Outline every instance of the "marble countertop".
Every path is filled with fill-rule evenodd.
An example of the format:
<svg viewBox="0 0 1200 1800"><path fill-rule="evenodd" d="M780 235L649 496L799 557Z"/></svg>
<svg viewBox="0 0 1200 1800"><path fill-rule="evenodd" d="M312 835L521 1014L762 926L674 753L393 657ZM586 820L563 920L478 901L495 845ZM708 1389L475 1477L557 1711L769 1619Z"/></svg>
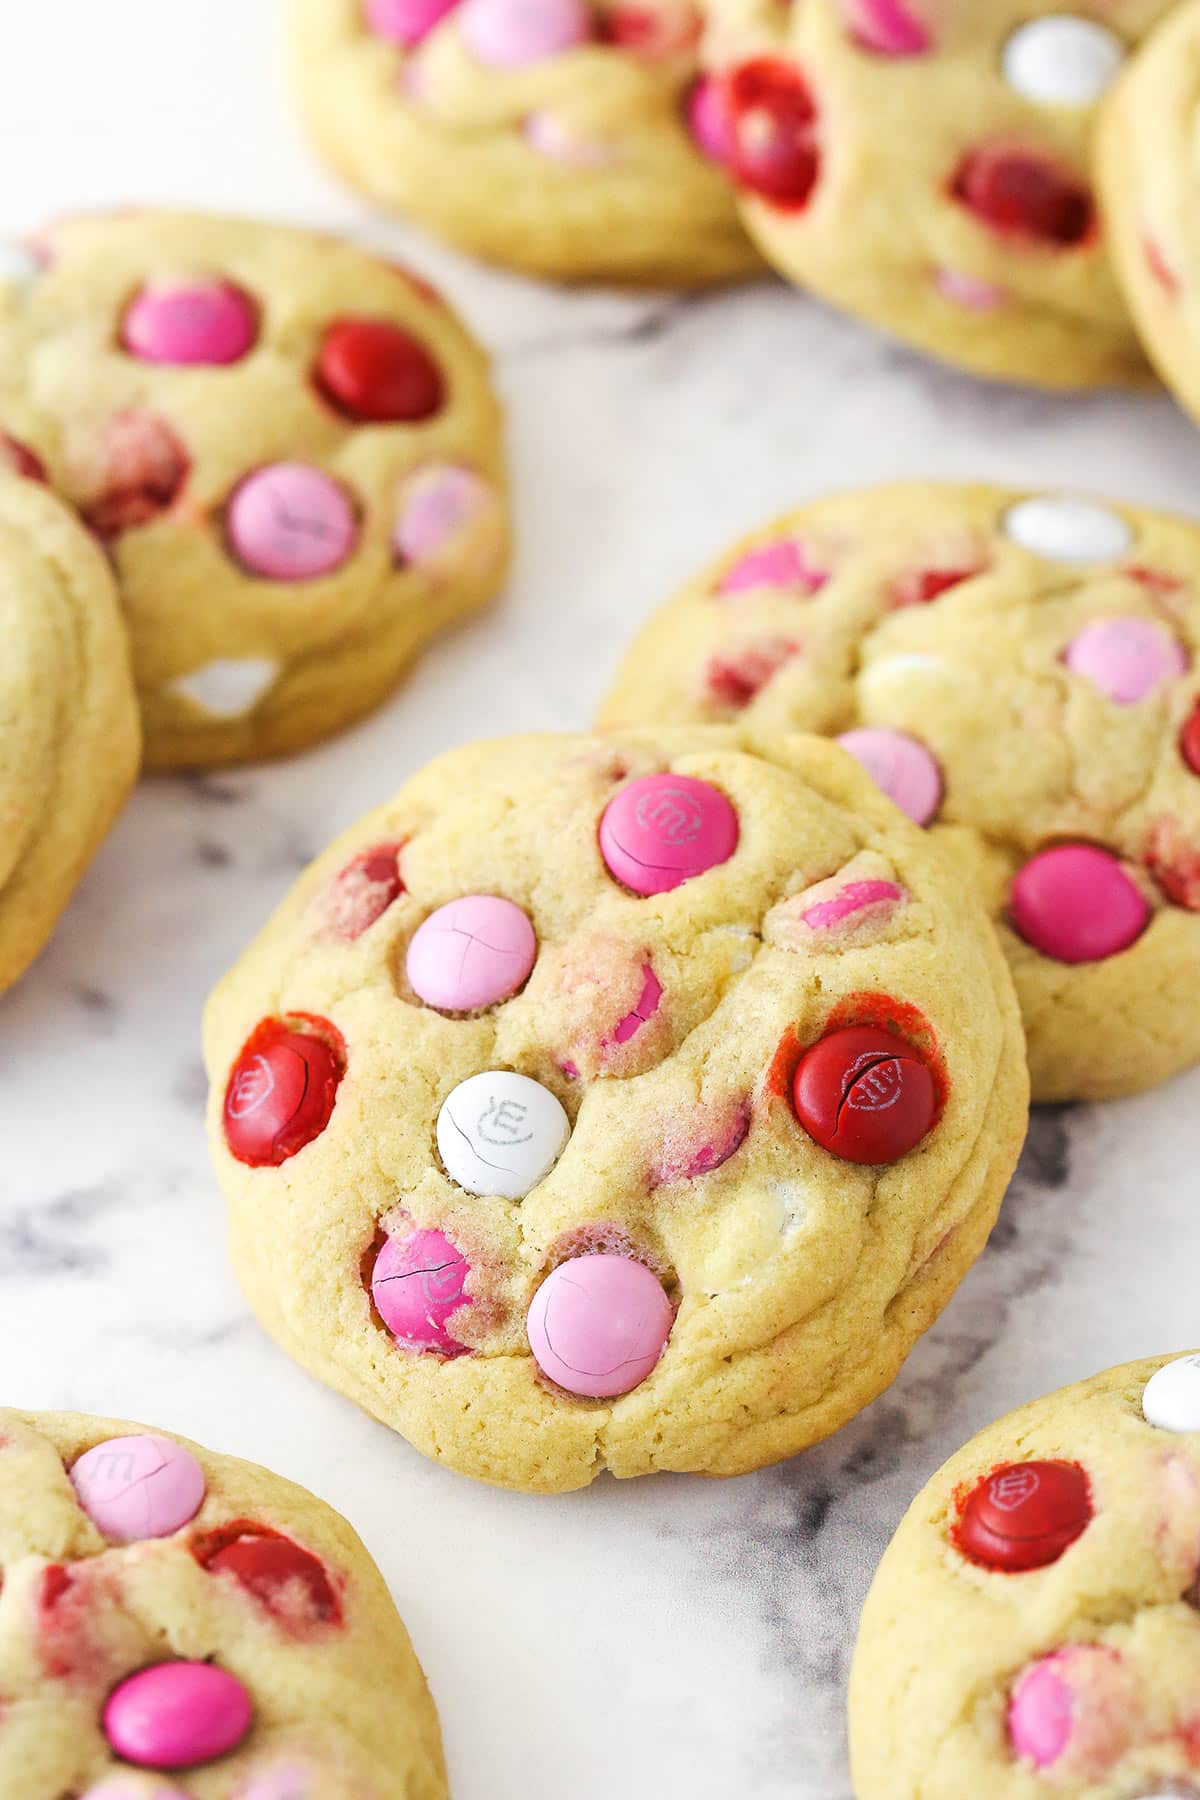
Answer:
<svg viewBox="0 0 1200 1800"><path fill-rule="evenodd" d="M1 231L30 228L47 214L132 201L200 204L322 224L406 256L441 284L493 350L511 418L521 548L509 595L490 615L436 647L389 709L333 745L275 768L142 784L38 967L0 1007L4 1165L0 1191L0 1392L8 1402L138 1417L260 1461L312 1487L349 1516L380 1563L406 1617L440 1704L456 1800L534 1795L847 1800L842 1695L858 1608L875 1563L912 1493L961 1439L1015 1403L1120 1360L1197 1342L1191 1280L1164 1281L1170 1253L1194 1243L1194 1137L1185 1120L1200 1100L1200 1071L1133 1103L1041 1113L991 1247L891 1390L835 1440L787 1466L725 1483L662 1477L550 1501L493 1493L438 1469L292 1366L249 1319L224 1256L222 1212L204 1147L198 1021L203 997L302 866L332 836L437 751L469 736L586 724L627 635L674 583L736 533L815 493L883 478L920 474L1095 486L1131 498L1200 511L1200 436L1161 397L1057 399L982 386L925 363L773 283L700 298L557 292L476 268L370 213L317 168L302 147L283 91L274 0L207 0L202 7L113 0L62 9L13 7L0 60Z"/></svg>

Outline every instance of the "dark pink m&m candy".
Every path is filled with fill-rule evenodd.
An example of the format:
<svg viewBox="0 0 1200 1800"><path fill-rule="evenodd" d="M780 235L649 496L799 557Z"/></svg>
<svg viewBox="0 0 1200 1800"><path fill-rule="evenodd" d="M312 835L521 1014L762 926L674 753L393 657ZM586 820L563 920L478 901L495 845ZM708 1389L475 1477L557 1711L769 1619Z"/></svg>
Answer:
<svg viewBox="0 0 1200 1800"><path fill-rule="evenodd" d="M450 1335L447 1322L456 1312L472 1303L464 1290L471 1266L445 1234L437 1229L415 1229L406 1234L389 1234L378 1254L371 1277L372 1300L389 1331L402 1344L416 1351L432 1351L448 1357L462 1354L465 1347Z"/></svg>
<svg viewBox="0 0 1200 1800"><path fill-rule="evenodd" d="M156 283L145 286L127 309L121 326L123 348L142 361L170 365L229 365L243 358L254 344L258 328L257 310L247 295L230 283L218 280L198 282Z"/></svg>
<svg viewBox="0 0 1200 1800"><path fill-rule="evenodd" d="M1022 938L1041 953L1068 965L1101 960L1127 949L1143 933L1151 917L1151 906L1114 855L1089 844L1061 845L1037 854L1015 875L1010 896L1010 914L1013 925Z"/></svg>
<svg viewBox="0 0 1200 1800"><path fill-rule="evenodd" d="M739 835L737 816L727 797L713 785L689 776L658 774L635 779L620 790L607 807L601 821L599 836L601 852L609 871L619 882L639 895L648 896L668 891L728 860L736 848Z"/></svg>
<svg viewBox="0 0 1200 1800"><path fill-rule="evenodd" d="M199 1766L233 1751L251 1728L253 1710L249 1694L241 1681L223 1669L204 1662L173 1661L146 1668L122 1682L109 1697L103 1713L103 1728L114 1753L127 1762L154 1770L176 1770Z"/></svg>
<svg viewBox="0 0 1200 1800"><path fill-rule="evenodd" d="M339 1033L326 1021L320 1021L321 1032L300 1028L278 1018L263 1020L243 1048L231 1072L224 1101L224 1131L229 1150L239 1161L254 1166L278 1166L319 1136L329 1122L346 1063Z"/></svg>
<svg viewBox="0 0 1200 1800"><path fill-rule="evenodd" d="M1014 1574L1051 1565L1083 1533L1093 1516L1087 1476L1077 1464L1058 1461L1031 1461L1001 1466L982 1479L964 1500L953 1535L957 1545L970 1560L984 1567Z"/></svg>

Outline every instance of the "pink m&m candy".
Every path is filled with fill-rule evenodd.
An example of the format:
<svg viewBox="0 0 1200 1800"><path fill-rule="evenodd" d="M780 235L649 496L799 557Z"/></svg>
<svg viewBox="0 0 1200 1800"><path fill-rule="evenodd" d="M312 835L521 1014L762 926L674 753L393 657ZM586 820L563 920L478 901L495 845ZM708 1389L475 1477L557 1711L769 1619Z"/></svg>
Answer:
<svg viewBox="0 0 1200 1800"><path fill-rule="evenodd" d="M468 47L477 60L496 68L515 69L558 55L588 41L592 35L592 18L586 0L465 0L459 15L459 28Z"/></svg>
<svg viewBox="0 0 1200 1800"><path fill-rule="evenodd" d="M1093 845L1060 845L1037 854L1015 875L1010 896L1011 920L1019 935L1041 953L1069 965L1101 960L1127 949L1143 932L1151 916L1150 905L1114 855Z"/></svg>
<svg viewBox="0 0 1200 1800"><path fill-rule="evenodd" d="M318 469L300 463L279 463L257 470L236 487L227 510L228 539L240 561L251 572L269 580L296 581L327 575L342 565L353 552L358 534L353 503L338 482Z"/></svg>
<svg viewBox="0 0 1200 1800"><path fill-rule="evenodd" d="M807 558L804 545L795 539L784 539L759 546L744 553L726 573L722 579L718 591L723 595L734 595L760 588L784 589L794 587L800 588L810 594L817 592L829 578L827 572L811 565Z"/></svg>
<svg viewBox="0 0 1200 1800"><path fill-rule="evenodd" d="M725 166L735 150L731 119L726 106L724 89L718 81L709 75L696 80L688 95L685 104L686 118L692 135L703 154L719 166Z"/></svg>
<svg viewBox="0 0 1200 1800"><path fill-rule="evenodd" d="M205 1497L206 1481L198 1461L183 1445L158 1435L138 1434L106 1440L87 1451L73 1464L69 1475L82 1506L103 1536L120 1544L172 1535L196 1515Z"/></svg>
<svg viewBox="0 0 1200 1800"><path fill-rule="evenodd" d="M1063 660L1072 672L1088 678L1100 691L1121 705L1136 704L1165 683L1185 673L1188 663L1182 647L1164 627L1138 616L1100 618L1087 625L1068 645Z"/></svg>
<svg viewBox="0 0 1200 1800"><path fill-rule="evenodd" d="M883 880L860 880L848 883L829 899L816 902L801 914L803 923L815 931L832 929L865 909L894 905L906 898L905 890L894 882Z"/></svg>
<svg viewBox="0 0 1200 1800"><path fill-rule="evenodd" d="M527 915L513 902L494 895L469 895L440 907L423 922L409 944L405 968L412 988L426 1004L446 1012L465 1013L491 1006L515 993L527 980L536 956L536 937Z"/></svg>
<svg viewBox="0 0 1200 1800"><path fill-rule="evenodd" d="M936 813L942 798L942 780L937 762L924 745L906 734L890 729L862 728L843 734L837 740L865 769L885 795L918 825L925 826Z"/></svg>
<svg viewBox="0 0 1200 1800"><path fill-rule="evenodd" d="M1016 1756L1028 1759L1039 1770L1050 1769L1069 1754L1073 1770L1098 1780L1129 1745L1135 1710L1135 1693L1121 1657L1114 1651L1100 1645L1074 1644L1032 1663L1019 1678L1010 1697L1008 1717L1009 1736Z"/></svg>
<svg viewBox="0 0 1200 1800"><path fill-rule="evenodd" d="M648 896L667 891L729 859L738 845L739 830L737 816L727 797L713 785L692 777L660 773L640 778L625 785L608 805L600 822L599 841L604 861L614 878L639 895Z"/></svg>
<svg viewBox="0 0 1200 1800"><path fill-rule="evenodd" d="M229 365L243 358L254 344L258 328L257 310L247 295L230 283L218 280L182 283L155 283L145 286L128 307L122 323L123 348L144 362L174 365Z"/></svg>
<svg viewBox="0 0 1200 1800"><path fill-rule="evenodd" d="M399 508L391 542L399 565L406 568L423 565L435 559L497 503L491 490L481 477L469 469L453 465L432 465L418 471L404 483L399 498Z"/></svg>
<svg viewBox="0 0 1200 1800"><path fill-rule="evenodd" d="M195 1767L233 1751L249 1731L253 1715L251 1699L242 1682L223 1669L204 1662L174 1661L151 1666L124 1680L110 1695L103 1712L103 1729L115 1754L136 1766L159 1770L175 1770Z"/></svg>
<svg viewBox="0 0 1200 1800"><path fill-rule="evenodd" d="M851 35L860 46L877 54L899 58L922 55L934 47L931 34L913 7L902 0L841 0L841 9Z"/></svg>
<svg viewBox="0 0 1200 1800"><path fill-rule="evenodd" d="M415 1350L435 1351L448 1356L460 1355L465 1349L446 1329L448 1319L459 1309L471 1303L464 1290L471 1266L441 1230L416 1228L407 1235L400 1233L388 1236L377 1257L371 1277L372 1299L392 1335Z"/></svg>
<svg viewBox="0 0 1200 1800"><path fill-rule="evenodd" d="M568 1392L591 1398L612 1398L630 1391L648 1377L661 1357L673 1324L672 1306L657 1277L641 1263L625 1256L603 1255L577 1257L558 1266L539 1287L528 1312L527 1327L531 1350L541 1372Z"/></svg>
<svg viewBox="0 0 1200 1800"><path fill-rule="evenodd" d="M172 1785L157 1783L152 1787L147 1787L140 1777L118 1775L86 1789L80 1800L189 1800L188 1796L180 1789Z"/></svg>
<svg viewBox="0 0 1200 1800"><path fill-rule="evenodd" d="M366 0L366 20L372 32L408 48L416 47L459 4L461 0Z"/></svg>

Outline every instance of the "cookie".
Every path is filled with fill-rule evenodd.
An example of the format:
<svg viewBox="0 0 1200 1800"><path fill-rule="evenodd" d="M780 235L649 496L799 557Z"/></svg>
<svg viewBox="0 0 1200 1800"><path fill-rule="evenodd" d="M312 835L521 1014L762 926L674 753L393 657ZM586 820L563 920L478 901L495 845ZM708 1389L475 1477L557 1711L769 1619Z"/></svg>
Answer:
<svg viewBox="0 0 1200 1800"><path fill-rule="evenodd" d="M789 7L766 0L710 0L706 55L716 77L713 106L747 226L769 261L791 280L927 352L982 375L1058 388L1144 381L1148 372L1110 265L1090 167L1096 108L1130 50L1168 8L1171 0L1116 0L1071 12L1048 0L811 0Z"/></svg>
<svg viewBox="0 0 1200 1800"><path fill-rule="evenodd" d="M1198 1794L1195 1696L1200 1677L1200 1356L1132 1362L1035 1401L985 1429L940 1469L913 1503L880 1564L863 1612L850 1686L851 1751L857 1800L957 1800L966 1793L996 1799L1162 1800Z"/></svg>
<svg viewBox="0 0 1200 1800"><path fill-rule="evenodd" d="M701 10L692 0L337 0L291 0L291 65L305 120L322 155L358 187L472 254L532 274L557 279L700 285L732 278L762 267L738 219L736 203L716 160L721 140L708 86L696 70Z"/></svg>
<svg viewBox="0 0 1200 1800"><path fill-rule="evenodd" d="M314 1496L262 1468L135 1425L69 1413L30 1413L0 1410L0 1545L5 1571L0 1607L5 1703L0 1719L0 1791L30 1800L332 1800L444 1800L447 1793L436 1712L405 1630L379 1574L348 1523Z"/></svg>
<svg viewBox="0 0 1200 1800"><path fill-rule="evenodd" d="M37 466L0 436L0 633L5 647L0 676L0 716L3 720L0 769L0 992L14 983L44 946L84 871L131 791L139 763L139 725L126 640L113 581L102 553L69 510L39 481Z"/></svg>
<svg viewBox="0 0 1200 1800"><path fill-rule="evenodd" d="M469 746L441 757L315 862L208 1004L211 1150L229 1203L232 1259L261 1323L303 1365L452 1468L528 1492L581 1488L606 1467L620 1477L665 1469L730 1475L787 1456L829 1434L885 1387L984 1244L1024 1134L1027 1090L1017 1007L993 934L960 880L845 756L819 739L782 738L765 745L727 728L527 737Z"/></svg>
<svg viewBox="0 0 1200 1800"><path fill-rule="evenodd" d="M346 725L385 700L424 641L492 596L505 572L506 503L498 410L482 353L431 289L399 268L331 238L246 221L142 212L62 223L44 235L20 277L16 253L0 266L0 422L41 459L55 484L109 548L127 617L151 767L200 766L295 751Z"/></svg>
<svg viewBox="0 0 1200 1800"><path fill-rule="evenodd" d="M1193 169L1193 142L1200 95L1200 6L1190 1L1174 7L1131 62L1103 109L1098 140L1097 167L1114 261L1149 356L1178 399L1195 417L1200 415L1200 235L1193 220L1200 186Z"/></svg>
<svg viewBox="0 0 1200 1800"><path fill-rule="evenodd" d="M1200 1020L1189 996L1200 959L1200 529L1186 520L1071 495L1022 493L989 487L909 483L813 502L756 533L702 573L649 622L628 653L600 714L605 726L738 720L761 732L801 728L835 736L876 778L891 798L958 860L996 921L1023 1008L1035 1099L1095 1099L1137 1092L1200 1060Z"/></svg>

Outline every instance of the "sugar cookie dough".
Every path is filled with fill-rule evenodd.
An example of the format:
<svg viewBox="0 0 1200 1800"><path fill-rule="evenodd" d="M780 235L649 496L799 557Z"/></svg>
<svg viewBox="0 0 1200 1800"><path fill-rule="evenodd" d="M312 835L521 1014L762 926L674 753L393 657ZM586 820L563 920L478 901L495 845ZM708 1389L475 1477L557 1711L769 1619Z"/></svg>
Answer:
<svg viewBox="0 0 1200 1800"><path fill-rule="evenodd" d="M775 0L710 0L705 55L715 80L711 106L748 228L768 260L791 280L927 352L982 375L1059 388L1144 382L1147 368L1110 265L1092 178L1091 151L1097 108L1130 50L1168 8L1171 0L1111 0L1072 11L1047 0L807 0L791 7Z"/></svg>
<svg viewBox="0 0 1200 1800"><path fill-rule="evenodd" d="M139 728L126 639L112 578L102 553L69 510L41 482L38 471L0 437L0 635L4 644L0 685L0 992L12 984L40 951L133 785L139 761Z"/></svg>
<svg viewBox="0 0 1200 1800"><path fill-rule="evenodd" d="M507 558L506 498L499 415L484 356L438 297L408 272L332 238L243 220L144 211L60 223L39 239L22 275L14 260L0 261L0 425L42 464L110 551L132 639L134 666L151 767L201 766L293 751L321 739L383 702L427 638L494 595Z"/></svg>
<svg viewBox="0 0 1200 1800"><path fill-rule="evenodd" d="M1200 184L1194 145L1200 108L1200 4L1178 4L1147 40L1115 88L1104 109L1098 143L1098 173L1114 260L1148 355L1182 404L1200 418L1200 229L1195 221Z"/></svg>
<svg viewBox="0 0 1200 1800"><path fill-rule="evenodd" d="M813 502L749 537L702 573L651 619L628 653L600 714L603 725L740 720L759 732L804 728L837 737L900 806L961 861L997 922L1024 1011L1034 1095L1041 1100L1093 1099L1137 1092L1200 1060L1200 1015L1192 1001L1200 952L1200 526L1179 518L1074 495L913 482Z"/></svg>
<svg viewBox="0 0 1200 1800"><path fill-rule="evenodd" d="M983 1246L1024 1136L1027 1090L1018 1011L993 932L958 876L841 752L818 740L698 728L587 736L526 736L463 748L440 758L315 862L213 997L206 1018L212 1154L229 1203L233 1262L259 1320L306 1367L449 1466L499 1485L545 1493L662 1469L734 1474L792 1454L834 1430L884 1388Z"/></svg>
<svg viewBox="0 0 1200 1800"><path fill-rule="evenodd" d="M471 253L532 274L558 279L701 285L760 269L718 160L722 142L708 83L697 72L701 9L691 0L327 0L291 0L291 65L304 116L320 152L358 187Z"/></svg>
<svg viewBox="0 0 1200 1800"><path fill-rule="evenodd" d="M69 1413L2 1412L0 1416L0 1638L4 1646L4 1707L0 1717L0 1791L25 1800L329 1800L447 1800L436 1711L403 1625L377 1570L347 1522L308 1492L262 1469L143 1427Z"/></svg>
<svg viewBox="0 0 1200 1800"><path fill-rule="evenodd" d="M864 1609L850 1685L851 1754L857 1800L1042 1800L1169 1800L1198 1794L1194 1700L1200 1680L1200 1621L1197 1580L1200 1551L1200 1356L1131 1363L1032 1402L981 1432L937 1473L910 1507L880 1565Z"/></svg>

